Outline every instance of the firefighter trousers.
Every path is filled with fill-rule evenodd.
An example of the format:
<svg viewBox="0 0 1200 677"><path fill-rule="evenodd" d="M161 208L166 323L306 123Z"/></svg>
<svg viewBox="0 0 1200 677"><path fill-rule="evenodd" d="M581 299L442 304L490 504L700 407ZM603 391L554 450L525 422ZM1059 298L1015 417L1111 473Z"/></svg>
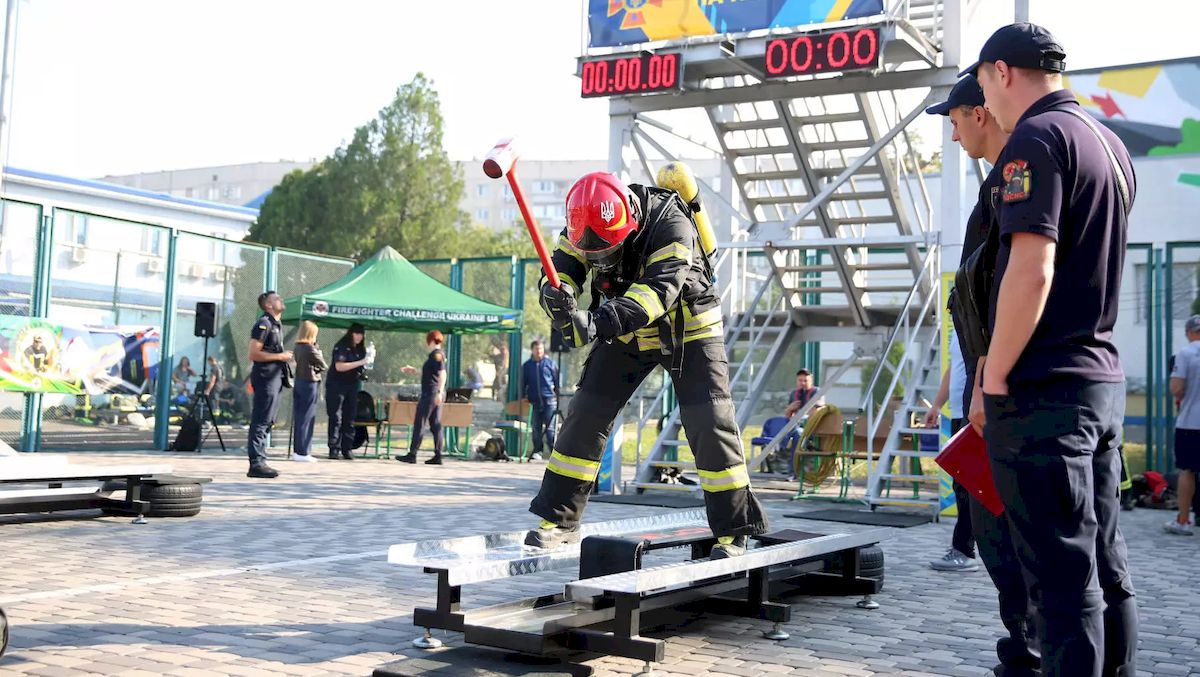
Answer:
<svg viewBox="0 0 1200 677"><path fill-rule="evenodd" d="M617 341L595 344L586 361L576 391L558 435L538 494L533 500L529 511L568 529L579 524L598 472L601 458L616 416L648 374L658 365L669 370L672 356L656 351L639 351L635 345ZM681 372L671 374L679 405L683 427L696 461L710 526L716 536L754 535L767 530L766 513L752 492L729 388L728 360L721 338L711 338L685 344Z"/></svg>

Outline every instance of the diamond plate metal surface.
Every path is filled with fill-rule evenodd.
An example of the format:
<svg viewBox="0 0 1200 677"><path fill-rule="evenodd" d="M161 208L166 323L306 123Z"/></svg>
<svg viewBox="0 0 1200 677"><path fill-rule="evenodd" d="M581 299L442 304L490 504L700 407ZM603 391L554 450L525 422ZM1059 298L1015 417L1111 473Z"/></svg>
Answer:
<svg viewBox="0 0 1200 677"><path fill-rule="evenodd" d="M388 563L447 572L449 585L462 585L570 567L578 563L580 548L578 543L553 550L544 550L523 545L527 530L391 545L388 554ZM707 526L707 517L702 509L621 520L585 524L581 526L581 536L631 534L693 526Z"/></svg>
<svg viewBox="0 0 1200 677"><path fill-rule="evenodd" d="M850 534L834 534L792 543L787 543L748 550L743 556L711 561L694 561L668 564L655 567L572 582L566 585L566 598L575 601L585 601L605 593L636 594L651 592L754 569L798 560L871 544L890 538L895 534L895 529L876 529Z"/></svg>

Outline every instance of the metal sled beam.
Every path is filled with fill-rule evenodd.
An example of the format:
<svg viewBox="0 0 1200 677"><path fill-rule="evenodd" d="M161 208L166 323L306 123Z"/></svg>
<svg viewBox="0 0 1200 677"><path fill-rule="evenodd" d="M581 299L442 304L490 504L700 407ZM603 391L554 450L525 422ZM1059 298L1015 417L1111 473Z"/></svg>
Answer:
<svg viewBox="0 0 1200 677"><path fill-rule="evenodd" d="M692 561L666 565L577 581L567 584L565 594L567 599L578 602L591 601L604 595L642 595L675 587L693 585L707 580L782 564L792 563L836 552L878 543L892 536L894 529L874 529L851 534L836 534L749 550L743 556L711 561Z"/></svg>
<svg viewBox="0 0 1200 677"><path fill-rule="evenodd" d="M523 545L527 530L509 532L399 544L389 547L388 562L397 565L420 567L432 572L444 573L448 585L457 586L570 567L579 563L580 544L574 544L551 550L544 550ZM709 528L703 509L581 525L581 536L616 535L694 527Z"/></svg>

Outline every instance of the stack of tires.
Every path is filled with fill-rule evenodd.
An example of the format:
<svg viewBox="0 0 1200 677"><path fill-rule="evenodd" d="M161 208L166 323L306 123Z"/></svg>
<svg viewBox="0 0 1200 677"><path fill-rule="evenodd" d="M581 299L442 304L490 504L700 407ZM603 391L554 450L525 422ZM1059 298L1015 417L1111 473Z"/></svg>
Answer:
<svg viewBox="0 0 1200 677"><path fill-rule="evenodd" d="M149 507L145 517L189 517L198 514L201 509L203 491L201 483L143 483L140 489L140 499L148 501ZM110 480L104 483L102 490L106 492L123 492L127 489L125 480ZM110 515L124 515L122 511L110 508L103 508L104 513Z"/></svg>

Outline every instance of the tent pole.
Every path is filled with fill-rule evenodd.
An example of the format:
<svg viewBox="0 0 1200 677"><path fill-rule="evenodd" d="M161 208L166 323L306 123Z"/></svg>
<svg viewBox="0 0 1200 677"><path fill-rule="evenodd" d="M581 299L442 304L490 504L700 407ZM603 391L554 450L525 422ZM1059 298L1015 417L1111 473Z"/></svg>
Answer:
<svg viewBox="0 0 1200 677"><path fill-rule="evenodd" d="M521 360L523 340L523 335L521 331L510 332L509 341L509 355L508 378L506 402L518 400L520 396ZM511 271L512 269L509 307L523 314L524 306L525 266L517 256L511 256ZM515 430L505 430L505 444L507 449L519 449L519 432Z"/></svg>

